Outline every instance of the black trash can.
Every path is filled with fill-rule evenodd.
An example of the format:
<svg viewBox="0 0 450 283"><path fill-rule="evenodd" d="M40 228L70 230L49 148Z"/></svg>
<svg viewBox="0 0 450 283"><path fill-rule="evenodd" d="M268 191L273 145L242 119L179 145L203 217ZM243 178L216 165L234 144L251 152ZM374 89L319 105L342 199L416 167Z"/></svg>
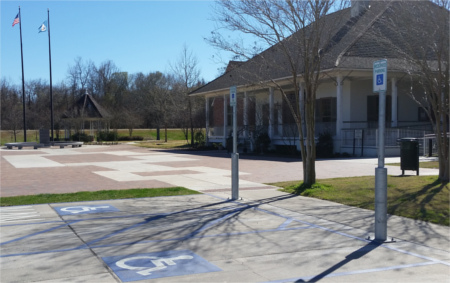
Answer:
<svg viewBox="0 0 450 283"><path fill-rule="evenodd" d="M414 138L402 138L400 141L400 145L401 165L402 175L404 175L404 171L407 170L412 170L416 171L416 175L419 175L419 143L418 139Z"/></svg>

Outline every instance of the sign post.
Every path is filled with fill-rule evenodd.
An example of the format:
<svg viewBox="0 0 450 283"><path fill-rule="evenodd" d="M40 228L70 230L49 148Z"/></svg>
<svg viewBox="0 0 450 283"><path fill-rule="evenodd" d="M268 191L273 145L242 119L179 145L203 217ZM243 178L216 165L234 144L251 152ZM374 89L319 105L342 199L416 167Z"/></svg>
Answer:
<svg viewBox="0 0 450 283"><path fill-rule="evenodd" d="M232 157L232 194L231 199L236 201L239 197L239 155L237 152L237 114L236 103L237 89L235 85L230 88L230 104L233 108L233 151L231 155Z"/></svg>
<svg viewBox="0 0 450 283"><path fill-rule="evenodd" d="M379 108L378 131L378 166L375 170L375 240L381 242L386 241L387 237L387 170L384 166L385 152L385 123L387 74L387 59L384 59L373 62L373 92L379 92Z"/></svg>

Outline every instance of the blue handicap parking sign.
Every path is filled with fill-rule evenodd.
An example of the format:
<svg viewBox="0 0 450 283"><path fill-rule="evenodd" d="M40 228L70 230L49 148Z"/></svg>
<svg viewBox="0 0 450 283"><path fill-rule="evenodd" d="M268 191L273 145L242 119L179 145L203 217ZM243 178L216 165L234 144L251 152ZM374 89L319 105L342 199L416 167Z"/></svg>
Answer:
<svg viewBox="0 0 450 283"><path fill-rule="evenodd" d="M383 85L383 74L378 74L376 77L376 85Z"/></svg>
<svg viewBox="0 0 450 283"><path fill-rule="evenodd" d="M191 251L187 250L173 250L171 251L167 251L141 254L137 254L120 256L102 257L103 261L108 265L123 282L126 282L175 276L221 271L222 270Z"/></svg>
<svg viewBox="0 0 450 283"><path fill-rule="evenodd" d="M54 208L58 213L60 215L73 215L88 214L97 213L114 212L119 211L118 209L111 205L107 204L102 204L100 205L84 205L72 206L54 207Z"/></svg>

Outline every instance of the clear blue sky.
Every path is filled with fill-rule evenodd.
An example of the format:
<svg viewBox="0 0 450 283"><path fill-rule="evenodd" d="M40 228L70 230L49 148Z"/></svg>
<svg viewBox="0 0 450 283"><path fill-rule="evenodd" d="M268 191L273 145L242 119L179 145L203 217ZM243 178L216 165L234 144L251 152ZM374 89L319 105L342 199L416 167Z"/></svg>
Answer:
<svg viewBox="0 0 450 283"><path fill-rule="evenodd" d="M139 72L147 73L155 71L170 72L169 63L174 63L179 57L184 44L197 56L202 77L208 82L219 75L218 68L225 66L217 61L217 51L202 39L209 35L213 28L214 23L209 20L212 16L213 1L7 1L1 0L0 5L1 11L1 77L8 79L15 84L21 84L20 33L18 24L11 27L20 5L21 9L25 80L43 79L49 82L48 33L38 33L38 28L47 18L47 8L50 8L50 23L53 83L55 85L66 79L69 66L73 66L76 58L81 57L84 62L91 60L97 65L107 60L113 61L118 68L131 74ZM223 61L231 58L230 54L221 53Z"/></svg>

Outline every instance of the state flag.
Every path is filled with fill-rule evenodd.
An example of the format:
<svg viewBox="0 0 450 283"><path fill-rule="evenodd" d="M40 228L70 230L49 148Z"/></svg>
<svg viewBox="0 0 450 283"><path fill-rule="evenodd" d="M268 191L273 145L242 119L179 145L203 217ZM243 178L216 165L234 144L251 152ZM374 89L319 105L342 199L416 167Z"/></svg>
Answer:
<svg viewBox="0 0 450 283"><path fill-rule="evenodd" d="M39 26L38 31L39 29L38 33L43 32L45 32L47 29L47 21L45 21Z"/></svg>

